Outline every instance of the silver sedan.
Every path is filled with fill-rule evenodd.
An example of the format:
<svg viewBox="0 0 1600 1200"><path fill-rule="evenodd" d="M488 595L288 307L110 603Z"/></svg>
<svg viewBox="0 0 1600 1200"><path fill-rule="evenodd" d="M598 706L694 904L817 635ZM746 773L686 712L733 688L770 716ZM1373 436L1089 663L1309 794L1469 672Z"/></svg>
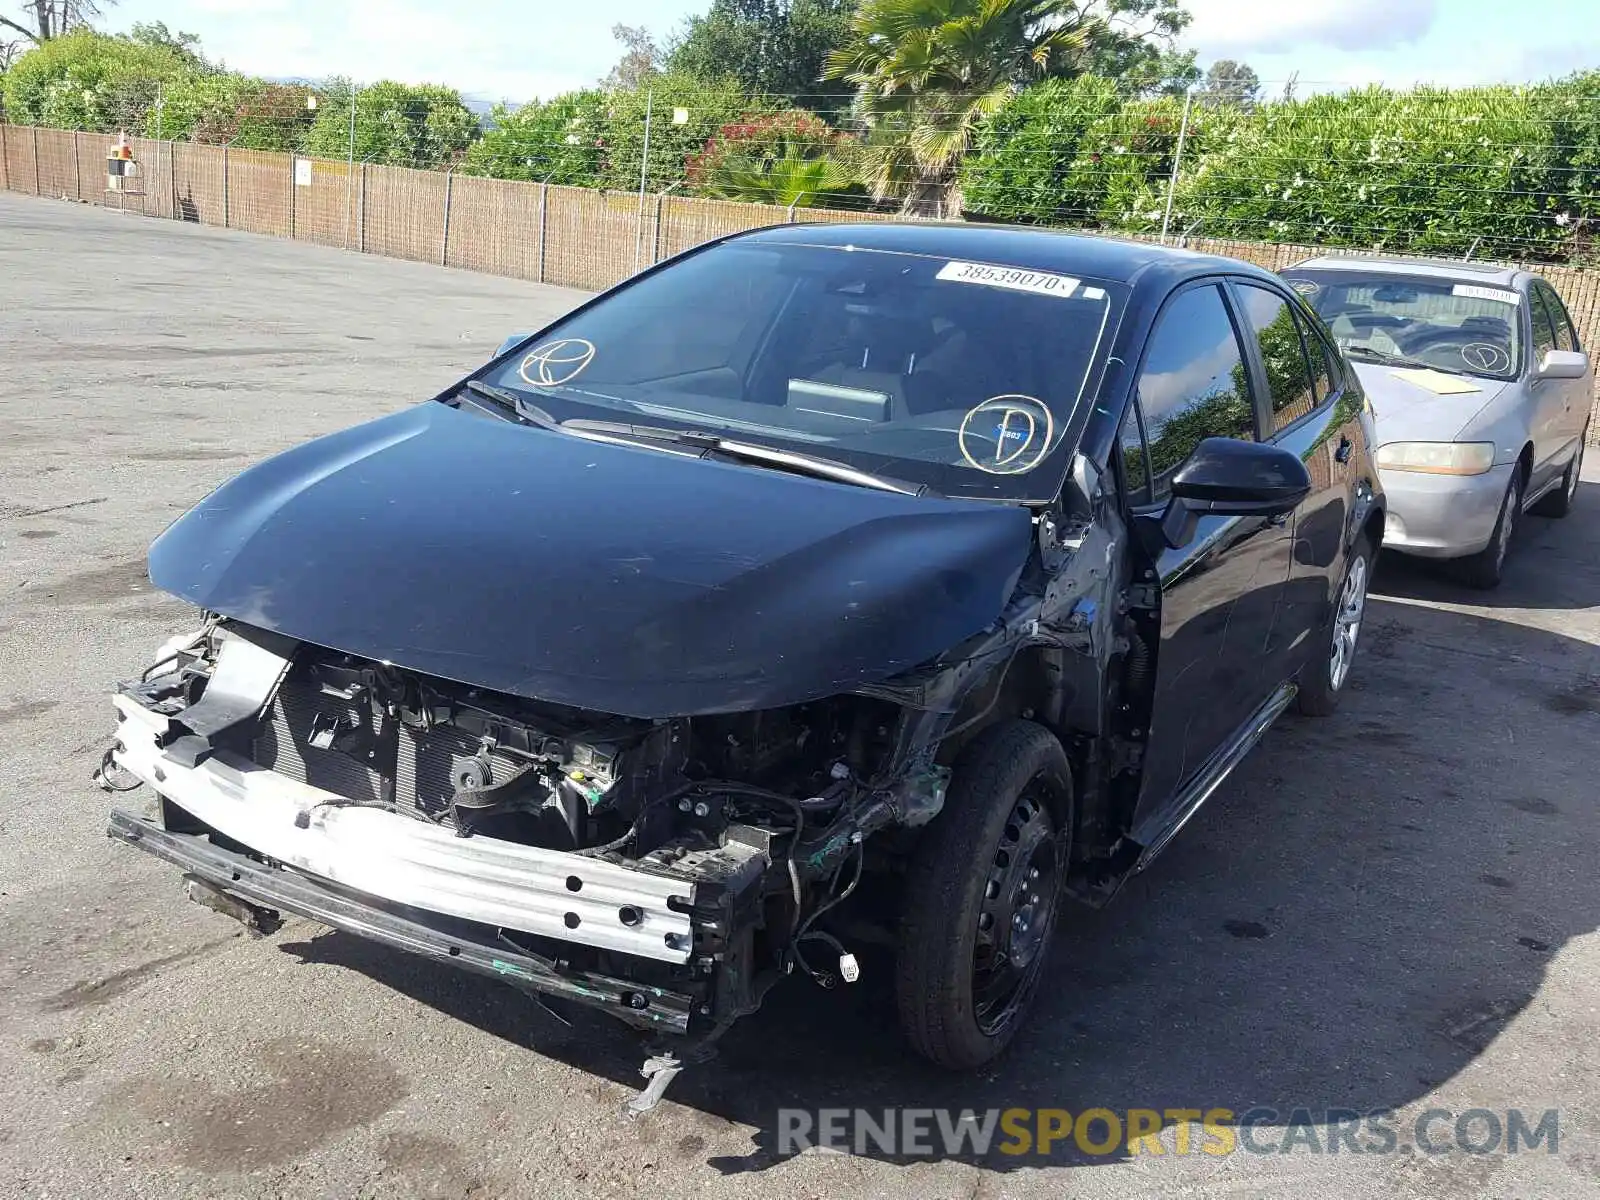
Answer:
<svg viewBox="0 0 1600 1200"><path fill-rule="evenodd" d="M1486 588L1498 585L1516 524L1523 511L1565 516L1576 492L1594 392L1594 370L1560 296L1548 282L1526 270L1450 261L1339 256L1310 259L1282 273L1322 318L1353 364L1372 407L1378 444L1377 463L1389 502L1384 547L1423 557L1460 560L1467 582Z"/></svg>

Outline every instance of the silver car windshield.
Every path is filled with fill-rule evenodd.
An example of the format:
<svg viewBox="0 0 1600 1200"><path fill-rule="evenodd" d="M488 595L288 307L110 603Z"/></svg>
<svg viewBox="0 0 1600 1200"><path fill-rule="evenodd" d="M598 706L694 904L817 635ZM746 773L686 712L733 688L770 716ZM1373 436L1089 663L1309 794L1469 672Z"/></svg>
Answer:
<svg viewBox="0 0 1600 1200"><path fill-rule="evenodd" d="M734 242L712 247L626 285L514 350L484 378L494 386L519 393L559 422L602 419L712 434L814 455L954 494L1017 500L1052 494L1058 486L1071 419L1098 376L1127 290L1117 283L1046 271L849 247Z"/></svg>
<svg viewBox="0 0 1600 1200"><path fill-rule="evenodd" d="M1346 353L1355 360L1395 362L1484 377L1506 379L1515 377L1522 361L1521 293L1502 287L1451 280L1342 270L1320 271L1285 271L1285 276L1316 310Z"/></svg>

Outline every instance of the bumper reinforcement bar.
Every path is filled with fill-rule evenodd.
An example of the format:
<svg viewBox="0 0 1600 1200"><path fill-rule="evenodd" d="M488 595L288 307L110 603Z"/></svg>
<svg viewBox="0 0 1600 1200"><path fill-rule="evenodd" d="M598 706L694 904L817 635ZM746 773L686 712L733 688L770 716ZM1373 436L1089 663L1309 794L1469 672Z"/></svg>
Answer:
<svg viewBox="0 0 1600 1200"><path fill-rule="evenodd" d="M311 877L271 867L216 846L202 835L173 833L150 821L113 809L107 835L159 857L232 896L258 906L290 912L331 927L453 966L599 1009L636 1026L673 1034L687 1033L691 1007L690 998L650 986L583 972L557 969L547 961L490 939L449 933L350 896Z"/></svg>

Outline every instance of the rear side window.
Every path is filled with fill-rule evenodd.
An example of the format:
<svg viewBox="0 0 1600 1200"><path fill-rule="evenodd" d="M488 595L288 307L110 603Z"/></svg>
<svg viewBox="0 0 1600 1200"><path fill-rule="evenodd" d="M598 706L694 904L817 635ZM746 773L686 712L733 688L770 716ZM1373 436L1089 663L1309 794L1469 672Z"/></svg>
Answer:
<svg viewBox="0 0 1600 1200"><path fill-rule="evenodd" d="M1536 286L1530 290L1534 302L1530 314L1533 330L1532 342L1534 355L1532 364L1536 367L1541 363L1546 353L1556 347L1555 322L1546 302L1543 288Z"/></svg>
<svg viewBox="0 0 1600 1200"><path fill-rule="evenodd" d="M1317 332L1313 318L1302 308L1294 307L1294 315L1301 332L1311 372L1316 405L1324 404L1339 387L1330 347Z"/></svg>
<svg viewBox="0 0 1600 1200"><path fill-rule="evenodd" d="M1169 494L1171 476L1203 439L1213 435L1253 441L1255 424L1252 398L1242 348L1221 292L1215 284L1183 291L1166 305L1150 338L1138 382L1138 400L1142 410L1151 472L1150 500L1161 501Z"/></svg>
<svg viewBox="0 0 1600 1200"><path fill-rule="evenodd" d="M1238 290L1252 335L1256 338L1269 389L1273 431L1279 430L1312 411L1319 402L1300 329L1289 300L1274 291L1240 282Z"/></svg>
<svg viewBox="0 0 1600 1200"><path fill-rule="evenodd" d="M1544 297L1553 322L1557 348L1566 351L1575 351L1580 349L1580 344L1569 314L1559 295L1553 288L1541 286L1539 290Z"/></svg>

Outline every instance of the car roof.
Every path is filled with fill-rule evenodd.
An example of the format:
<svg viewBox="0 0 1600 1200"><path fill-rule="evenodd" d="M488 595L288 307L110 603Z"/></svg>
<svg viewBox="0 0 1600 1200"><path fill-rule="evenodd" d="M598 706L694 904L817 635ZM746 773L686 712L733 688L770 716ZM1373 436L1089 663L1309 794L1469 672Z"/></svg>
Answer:
<svg viewBox="0 0 1600 1200"><path fill-rule="evenodd" d="M1486 263L1477 263L1439 258L1355 255L1326 255L1305 260L1285 269L1286 275L1298 270L1347 270L1378 274L1439 278L1478 283L1491 283L1511 288L1528 274L1518 268Z"/></svg>
<svg viewBox="0 0 1600 1200"><path fill-rule="evenodd" d="M1170 283L1192 276L1223 272L1273 280L1271 273L1245 261L1142 242L1031 227L939 222L893 222L889 223L795 224L769 227L738 235L738 240L778 244L853 247L1066 273L1131 285L1159 279Z"/></svg>

